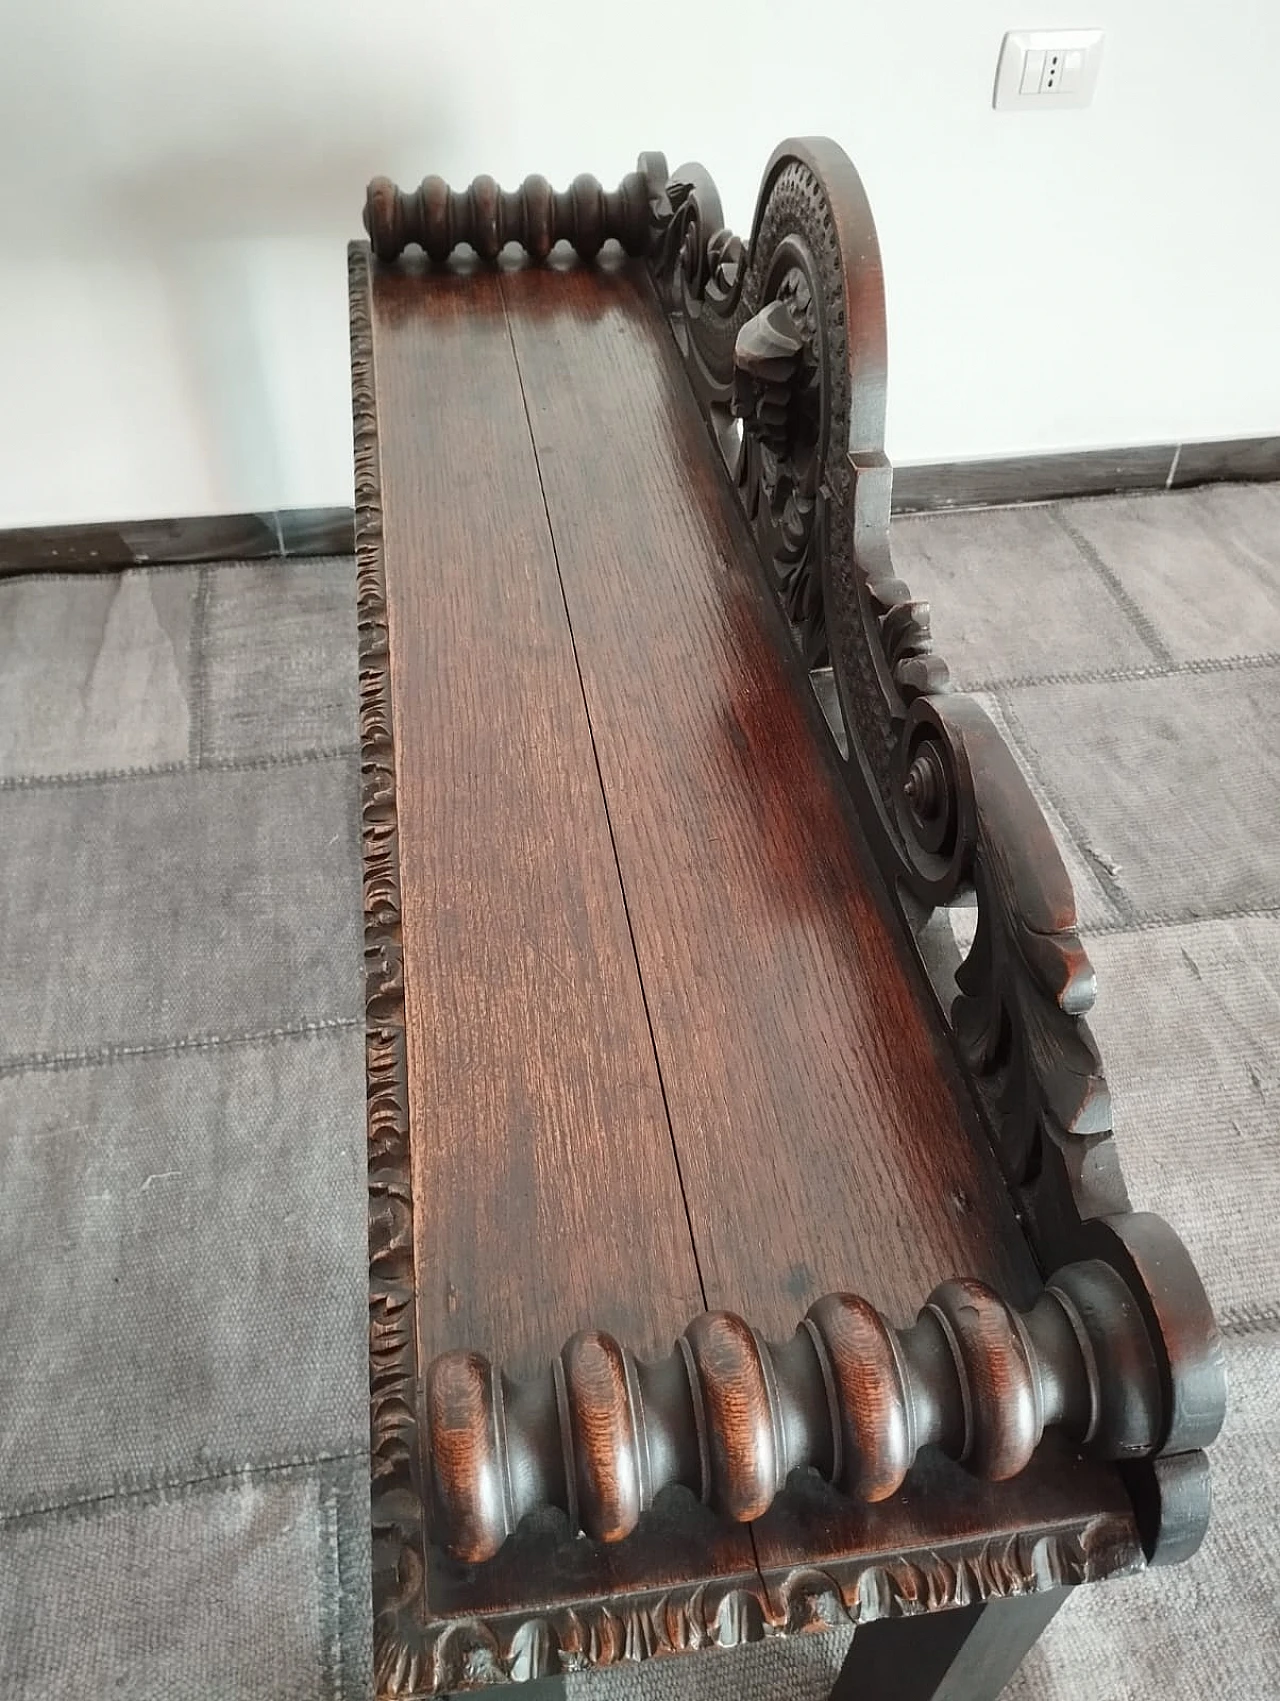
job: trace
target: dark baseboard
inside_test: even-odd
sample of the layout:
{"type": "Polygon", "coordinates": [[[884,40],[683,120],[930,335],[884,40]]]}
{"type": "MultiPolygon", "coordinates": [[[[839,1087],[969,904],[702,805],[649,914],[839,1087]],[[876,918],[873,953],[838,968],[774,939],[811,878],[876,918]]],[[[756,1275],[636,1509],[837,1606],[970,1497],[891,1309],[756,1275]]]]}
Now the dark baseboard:
{"type": "MultiPolygon", "coordinates": [[[[899,466],[894,471],[893,511],[900,515],[1047,501],[1068,497],[1181,488],[1211,482],[1280,480],[1280,436],[899,466]]],[[[233,516],[209,516],[0,531],[0,576],[41,571],[74,572],[114,571],[137,566],[349,554],[353,548],[353,517],[351,508],[319,508],[233,516]]]]}
{"type": "Polygon", "coordinates": [[[29,528],[0,532],[0,576],[37,571],[70,572],[114,571],[137,566],[349,554],[353,551],[353,514],[351,508],[321,508],[238,515],[210,516],[29,528]]]}
{"type": "Polygon", "coordinates": [[[1023,504],[1071,497],[1181,488],[1212,482],[1244,482],[1280,479],[1280,436],[1147,446],[940,463],[894,466],[893,507],[896,514],[924,513],[950,509],[1023,504]]]}
{"type": "Polygon", "coordinates": [[[1170,488],[1182,488],[1210,482],[1257,482],[1280,480],[1280,436],[1181,444],[1170,480],[1170,488]]]}

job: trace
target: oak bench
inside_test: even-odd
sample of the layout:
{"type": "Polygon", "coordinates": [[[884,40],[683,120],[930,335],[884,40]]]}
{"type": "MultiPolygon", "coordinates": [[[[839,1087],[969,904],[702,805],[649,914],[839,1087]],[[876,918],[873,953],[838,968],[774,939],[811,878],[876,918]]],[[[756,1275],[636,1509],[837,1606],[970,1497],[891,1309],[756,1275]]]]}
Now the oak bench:
{"type": "Polygon", "coordinates": [[[1063,861],[1015,762],[980,706],[951,687],[922,605],[892,571],[884,303],[876,230],[856,171],[834,143],[787,141],[768,163],[749,240],[729,233],[706,171],[646,154],[616,192],[575,184],[369,186],[365,243],[350,248],[368,1020],[372,1498],[378,1694],[424,1696],[857,1623],[838,1693],[865,1698],[993,1697],[1070,1586],[1187,1556],[1209,1514],[1206,1458],[1225,1400],[1215,1323],[1185,1249],[1161,1219],[1131,1210],[1117,1162],[1104,1072],[1086,1021],[1095,990],[1063,861]]]}

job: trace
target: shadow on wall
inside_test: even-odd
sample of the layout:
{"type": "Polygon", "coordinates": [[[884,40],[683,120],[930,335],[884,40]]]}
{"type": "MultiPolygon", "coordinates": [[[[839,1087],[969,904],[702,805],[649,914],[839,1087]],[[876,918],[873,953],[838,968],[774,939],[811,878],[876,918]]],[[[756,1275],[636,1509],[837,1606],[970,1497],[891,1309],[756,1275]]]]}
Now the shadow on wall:
{"type": "MultiPolygon", "coordinates": [[[[363,185],[377,171],[421,172],[453,128],[431,50],[431,12],[380,31],[360,7],[329,13],[288,0],[269,9],[247,0],[157,5],[154,0],[66,0],[55,7],[26,8],[20,27],[10,23],[0,73],[0,261],[16,265],[36,247],[40,261],[72,276],[72,291],[87,296],[103,274],[83,262],[115,262],[119,288],[136,289],[168,323],[154,327],[171,390],[180,390],[184,429],[195,434],[212,489],[262,492],[268,506],[284,487],[271,326],[292,311],[287,291],[290,267],[308,262],[319,238],[340,257],[342,243],[358,234],[363,185]]],[[[85,302],[94,340],[111,338],[112,300],[85,302]]],[[[343,289],[341,258],[335,260],[335,292],[343,289]]]]}

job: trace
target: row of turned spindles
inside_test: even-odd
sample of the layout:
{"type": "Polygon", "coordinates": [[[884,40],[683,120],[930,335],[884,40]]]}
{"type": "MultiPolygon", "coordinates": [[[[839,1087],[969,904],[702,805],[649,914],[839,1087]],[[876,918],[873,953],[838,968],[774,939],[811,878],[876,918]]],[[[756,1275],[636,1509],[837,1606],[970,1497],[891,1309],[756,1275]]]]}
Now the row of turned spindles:
{"type": "Polygon", "coordinates": [[[536,260],[543,261],[558,242],[566,241],[584,258],[592,258],[609,239],[616,240],[631,256],[645,253],[650,237],[650,188],[643,173],[629,172],[617,189],[607,192],[593,175],[579,175],[565,191],[555,191],[543,176],[528,176],[517,190],[503,191],[491,176],[477,176],[466,190],[452,190],[443,178],[429,175],[415,190],[402,190],[386,177],[375,178],[368,187],[363,220],[375,253],[381,261],[395,261],[409,246],[421,246],[432,260],[442,263],[459,245],[470,245],[483,260],[494,261],[508,243],[516,243],[536,260]]]}
{"type": "Polygon", "coordinates": [[[950,1280],[933,1291],[913,1326],[894,1331],[864,1299],[836,1293],[816,1302],[789,1341],[772,1345],[732,1313],[704,1313],[691,1322],[667,1359],[642,1363],[607,1333],[576,1334],[541,1376],[512,1382],[477,1352],[446,1352],[427,1367],[425,1402],[432,1537],[457,1557],[473,1564],[493,1556],[523,1516],[541,1506],[559,1507],[574,1528],[605,1542],[627,1537],[660,1490],[678,1482],[733,1520],[760,1518],[795,1467],[808,1466],[861,1502],[884,1501],[900,1487],[921,1448],[935,1444],[976,1474],[995,1481],[1015,1476],[1027,1465],[1046,1428],[1057,1424],[1099,1457],[1126,1459],[1151,1453],[1159,1446],[1162,1402],[1154,1348],[1125,1284],[1108,1265],[1090,1260],[1059,1270],[1031,1311],[1020,1315],[979,1281],[950,1280]]]}

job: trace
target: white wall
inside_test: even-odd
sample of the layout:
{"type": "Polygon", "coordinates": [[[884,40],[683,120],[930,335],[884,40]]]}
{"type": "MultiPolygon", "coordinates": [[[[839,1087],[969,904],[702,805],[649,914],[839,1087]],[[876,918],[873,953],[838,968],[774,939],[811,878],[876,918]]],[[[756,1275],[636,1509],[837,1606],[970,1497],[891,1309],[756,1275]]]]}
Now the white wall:
{"type": "Polygon", "coordinates": [[[460,183],[482,170],[509,184],[535,169],[563,184],[582,169],[615,183],[642,147],[702,160],[718,180],[731,224],[748,225],[759,173],[774,143],[788,133],[830,132],[860,165],[879,222],[889,286],[891,455],[903,461],[1280,432],[1280,5],[1273,0],[810,0],[810,4],[475,0],[4,0],[0,24],[0,525],[350,502],[344,240],[356,233],[365,180],[379,170],[408,182],[433,169],[460,183]],[[1096,104],[1084,113],[994,114],[989,93],[1005,28],[1102,25],[1108,32],[1096,104]]]}

